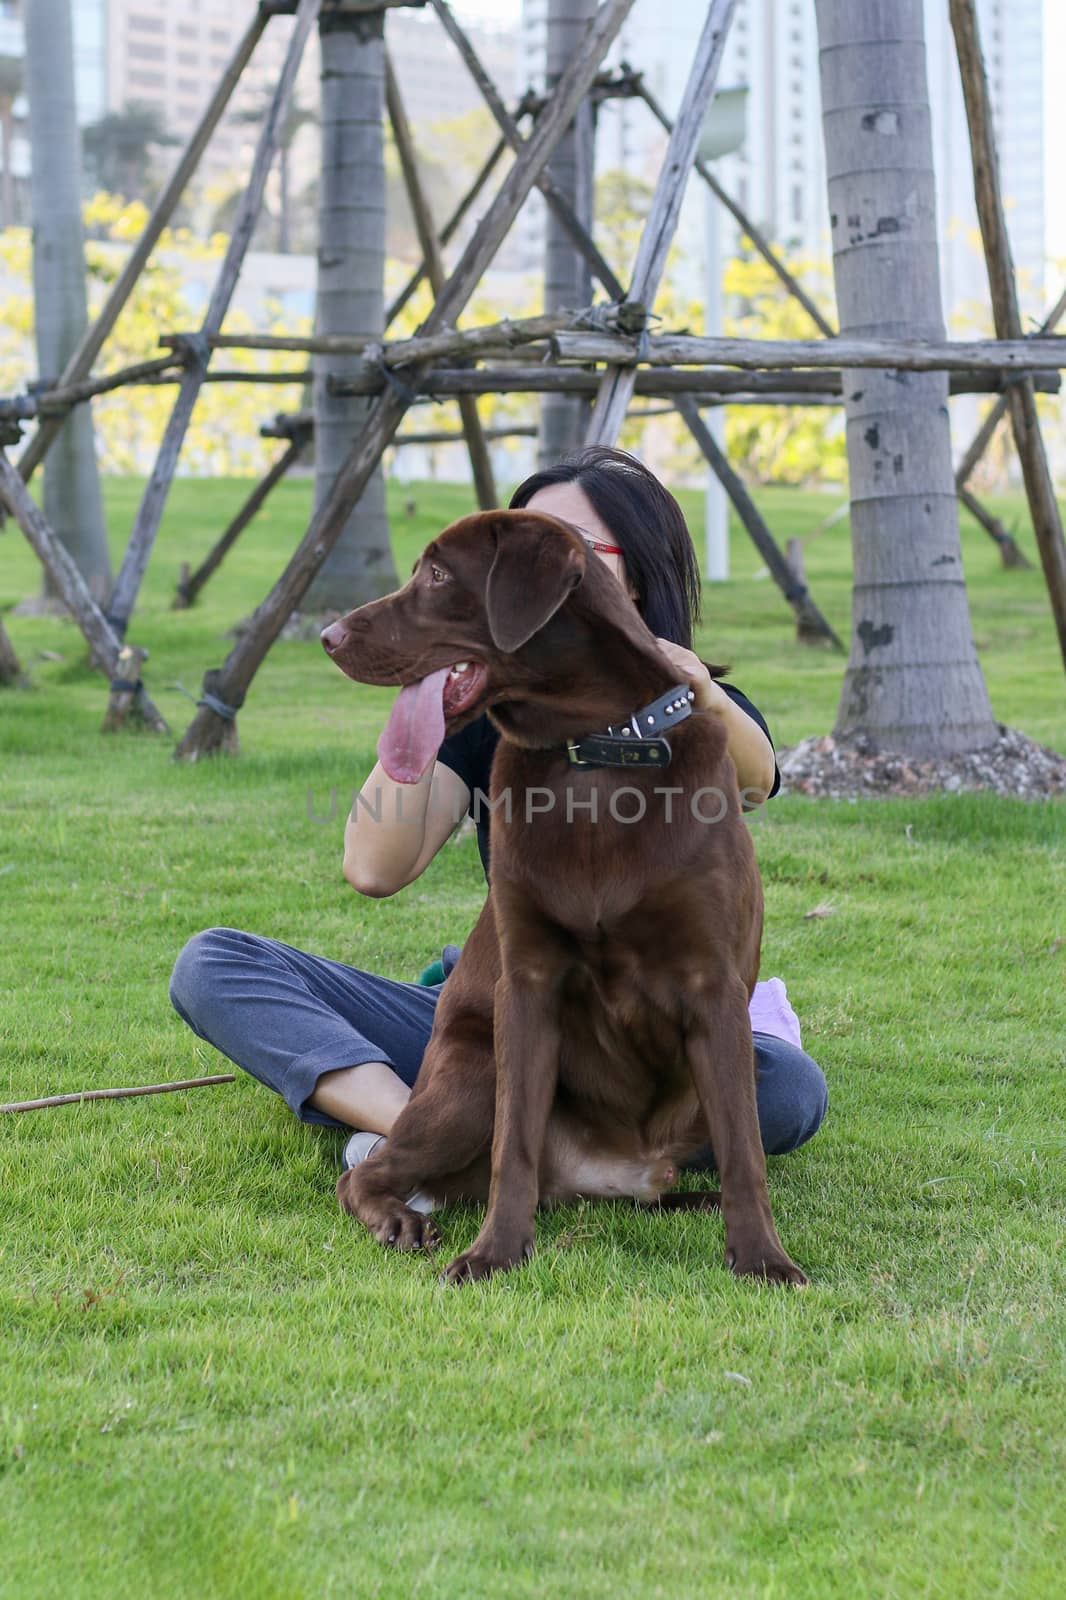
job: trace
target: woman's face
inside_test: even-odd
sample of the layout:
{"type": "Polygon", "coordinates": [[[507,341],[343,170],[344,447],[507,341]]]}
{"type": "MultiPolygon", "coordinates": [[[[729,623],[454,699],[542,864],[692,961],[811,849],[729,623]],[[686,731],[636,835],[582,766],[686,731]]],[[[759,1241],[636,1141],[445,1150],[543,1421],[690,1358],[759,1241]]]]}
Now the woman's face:
{"type": "MultiPolygon", "coordinates": [[[[559,483],[538,490],[527,503],[527,508],[553,516],[568,523],[586,537],[608,545],[617,545],[617,540],[609,527],[600,517],[579,485],[575,483],[559,483]]],[[[624,584],[631,598],[637,599],[636,592],[626,577],[623,557],[619,554],[597,552],[596,555],[620,582],[624,584]]]]}

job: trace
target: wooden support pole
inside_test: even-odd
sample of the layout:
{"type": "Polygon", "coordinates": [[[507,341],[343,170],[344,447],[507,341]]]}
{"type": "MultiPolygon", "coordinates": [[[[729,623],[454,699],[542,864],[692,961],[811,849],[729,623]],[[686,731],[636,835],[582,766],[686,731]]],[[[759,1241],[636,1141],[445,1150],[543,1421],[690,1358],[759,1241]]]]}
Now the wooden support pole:
{"type": "Polygon", "coordinates": [[[185,566],[170,609],[186,609],[194,604],[208,581],[220,565],[241,534],[259,512],[273,489],[296,463],[307,448],[312,435],[312,427],[308,426],[294,433],[287,448],[272,465],[250,494],[199,567],[191,574],[185,566]]]}
{"type": "Polygon", "coordinates": [[[19,661],[13,645],[1,621],[0,622],[0,688],[22,686],[28,681],[19,661]]]}
{"type": "MultiPolygon", "coordinates": [[[[989,88],[983,59],[974,0],[949,0],[949,13],[956,44],[969,130],[976,202],[988,272],[995,329],[1001,339],[1020,339],[1022,330],[1011,249],[1005,221],[989,88]]],[[[1062,657],[1066,666],[1066,542],[1041,434],[1033,386],[1024,377],[1008,389],[1008,404],[1035,534],[1045,576],[1062,657]]]]}
{"type": "MultiPolygon", "coordinates": [[[[113,682],[121,670],[122,644],[93,598],[77,566],[48,523],[4,450],[0,448],[0,499],[22,529],[41,561],[56,591],[80,628],[89,646],[92,664],[113,682]]],[[[141,685],[130,695],[145,723],[156,731],[168,732],[167,724],[141,685]]],[[[138,652],[142,661],[147,652],[138,652]]]]}
{"type": "MultiPolygon", "coordinates": [[[[235,744],[235,717],[258,667],[336,541],[350,509],[376,467],[414,397],[414,391],[392,383],[376,402],[336,477],[331,492],[311,520],[309,528],[282,575],[256,611],[251,626],[235,644],[222,668],[205,675],[205,688],[217,703],[200,706],[175,754],[180,758],[195,760],[235,744]]],[[[422,331],[429,336],[457,319],[488,266],[591,83],[597,69],[631,9],[634,0],[604,0],[579,50],[557,88],[555,99],[522,148],[433,307],[422,331]]]]}
{"type": "Polygon", "coordinates": [[[1004,567],[1016,569],[1031,569],[1031,565],[999,518],[989,511],[966,486],[957,484],[956,491],[960,503],[989,535],[999,549],[1004,567]]]}
{"type": "MultiPolygon", "coordinates": [[[[590,92],[589,98],[597,107],[613,99],[625,99],[640,98],[640,74],[623,62],[616,73],[606,69],[597,74],[590,92]]],[[[550,102],[551,94],[550,88],[545,95],[527,87],[520,104],[525,112],[537,117],[550,102]]]]}
{"type": "MultiPolygon", "coordinates": [[[[351,16],[365,15],[400,8],[420,9],[425,5],[426,0],[327,0],[328,9],[335,14],[351,16]]],[[[298,0],[260,0],[260,4],[275,15],[292,15],[298,11],[298,0]]]]}
{"type": "MultiPolygon", "coordinates": [[[[697,392],[760,389],[789,396],[807,392],[828,397],[841,394],[840,374],[826,369],[797,369],[781,380],[769,373],[714,368],[692,369],[661,367],[638,369],[637,392],[652,392],[640,384],[650,378],[697,392]]],[[[155,386],[180,382],[184,367],[176,357],[161,357],[61,390],[44,391],[41,395],[21,395],[0,399],[0,420],[53,412],[121,387],[155,386]]],[[[479,345],[476,352],[478,360],[506,358],[537,363],[529,369],[531,393],[548,389],[554,373],[562,386],[573,385],[567,392],[594,393],[599,379],[582,367],[549,365],[550,346],[536,339],[525,345],[512,338],[511,344],[479,345]],[[579,381],[582,374],[591,380],[584,388],[579,381]]],[[[311,380],[311,370],[297,368],[280,371],[212,368],[203,377],[204,384],[303,385],[311,380]]],[[[969,368],[949,373],[949,393],[998,394],[1003,389],[999,373],[992,369],[969,368]]],[[[378,393],[386,383],[379,360],[367,361],[364,373],[329,379],[339,393],[378,393]],[[347,390],[342,386],[349,381],[355,386],[347,390]]],[[[1057,371],[1035,371],[1031,380],[1037,393],[1058,394],[1062,386],[1057,371]]],[[[463,392],[477,393],[476,373],[487,369],[463,368],[471,380],[463,392]]],[[[451,369],[439,367],[425,381],[426,392],[431,392],[436,371],[447,381],[451,369]]],[[[504,340],[511,329],[499,324],[492,336],[504,340]]],[[[407,341],[390,347],[402,352],[418,341],[407,341]]],[[[358,348],[368,353],[376,347],[364,340],[358,348]]],[[[496,392],[492,381],[488,381],[484,392],[496,392]]],[[[779,403],[801,403],[790,396],[779,403]]],[[[479,336],[488,330],[473,329],[479,336]]],[[[450,341],[458,344],[461,334],[450,341]]]]}
{"type": "MultiPolygon", "coordinates": [[[[905,370],[992,373],[1002,382],[1007,374],[1053,372],[1066,368],[1066,336],[1028,337],[1016,340],[941,341],[841,338],[806,340],[765,340],[727,337],[715,338],[675,333],[651,336],[638,354],[638,341],[624,332],[580,330],[587,310],[563,310],[461,330],[452,327],[384,343],[362,336],[223,334],[207,339],[208,347],[342,354],[373,352],[390,367],[398,368],[454,357],[479,359],[484,351],[524,345],[549,337],[561,361],[668,366],[722,366],[753,370],[774,370],[884,367],[905,370]]],[[[160,345],[181,347],[196,335],[170,334],[161,336],[160,345]]]]}
{"type": "Polygon", "coordinates": [[[748,370],[781,370],[831,368],[892,368],[911,371],[946,370],[996,372],[1005,380],[1008,375],[1066,368],[1066,337],[973,341],[934,341],[838,337],[816,340],[763,340],[671,334],[651,336],[645,344],[623,333],[561,331],[550,336],[560,361],[587,364],[591,362],[660,366],[730,366],[748,370]]]}
{"type": "MultiPolygon", "coordinates": [[[[960,501],[987,531],[997,544],[1005,567],[1030,569],[1032,565],[1000,520],[985,508],[967,488],[968,480],[987,449],[999,425],[1009,409],[1008,395],[1004,391],[991,408],[960,461],[956,471],[956,485],[960,501]]],[[[1052,333],[1066,313],[1066,289],[1037,329],[1039,335],[1052,333]]],[[[1034,388],[1039,392],[1042,385],[1034,379],[1034,388]]]]}
{"type": "Polygon", "coordinates": [[[773,579],[796,616],[800,638],[829,640],[838,650],[846,653],[844,645],[810,596],[806,584],[797,579],[757,509],[742,480],[732,467],[700,416],[695,402],[690,397],[678,397],[677,407],[711,468],[722,483],[744,526],[767,566],[773,579]]]}
{"type": "MultiPolygon", "coordinates": [[[[704,403],[716,402],[778,404],[843,403],[842,373],[826,369],[790,372],[658,367],[636,369],[635,392],[639,395],[691,394],[704,403]]],[[[433,366],[403,379],[419,397],[441,397],[459,394],[559,392],[578,395],[595,395],[600,381],[598,373],[583,366],[523,365],[506,366],[453,367],[433,366]]],[[[379,365],[368,361],[362,369],[328,379],[331,389],[340,394],[381,394],[387,382],[379,365]]],[[[963,372],[950,378],[951,393],[995,393],[1000,382],[996,373],[963,372]]],[[[1045,374],[1036,381],[1050,392],[1058,392],[1058,376],[1045,374]]]]}
{"type": "MultiPolygon", "coordinates": [[[[446,281],[446,274],[429,203],[419,174],[415,147],[396,74],[386,47],[385,56],[385,76],[386,102],[402,173],[431,289],[435,297],[439,295],[446,281]]],[[[472,476],[480,510],[494,509],[498,503],[490,456],[483,434],[475,396],[459,397],[458,407],[466,440],[472,476]]]]}
{"type": "MultiPolygon", "coordinates": [[[[506,141],[501,138],[496,142],[467,192],[460,201],[441,230],[439,236],[439,245],[442,250],[454,235],[463,219],[477,199],[508,147],[506,141]]],[[[425,276],[425,264],[423,260],[387,308],[385,314],[385,325],[387,329],[406,305],[425,276]]]]}
{"type": "MultiPolygon", "coordinates": [[[[405,430],[396,434],[392,442],[392,449],[404,445],[459,444],[465,440],[464,430],[443,428],[423,431],[405,430]]],[[[279,414],[273,422],[260,428],[261,436],[272,438],[290,438],[300,425],[313,429],[310,413],[297,413],[290,416],[279,414]]],[[[537,428],[531,424],[512,424],[507,426],[491,427],[483,429],[486,439],[501,440],[518,437],[537,437],[537,428]]],[[[673,407],[664,407],[655,413],[641,413],[647,415],[672,413],[673,407]]]]}
{"type": "MultiPolygon", "coordinates": [[[[276,153],[295,78],[310,31],[317,20],[322,0],[300,0],[286,54],[260,134],[247,187],[243,191],[229,243],[200,331],[200,339],[218,332],[228,309],[261,207],[264,190],[276,153]]],[[[133,532],[110,601],[109,610],[118,632],[124,632],[130,618],[157,533],[181,449],[211,353],[202,341],[195,351],[200,358],[187,367],[135,520],[133,532]]]]}
{"type": "MultiPolygon", "coordinates": [[[[446,32],[456,47],[479,88],[505,139],[516,155],[524,148],[525,141],[467,36],[456,20],[446,0],[430,0],[446,32]]],[[[536,184],[554,213],[588,263],[592,271],[615,301],[624,298],[623,286],[589,235],[569,200],[546,170],[537,177],[536,184]]]]}
{"type": "MultiPolygon", "coordinates": [[[[676,228],[689,172],[695,159],[698,139],[714,90],[736,0],[711,0],[694,56],[678,117],[670,138],[642,234],[628,294],[619,314],[634,313],[630,327],[646,338],[646,318],[651,312],[676,228]]],[[[634,390],[633,374],[625,365],[611,366],[603,376],[585,438],[587,444],[614,445],[634,390]]]]}
{"type": "MultiPolygon", "coordinates": [[[[801,538],[789,538],[786,547],[786,559],[795,584],[806,590],[807,584],[804,556],[804,544],[801,538]]],[[[806,615],[800,615],[797,619],[797,640],[802,643],[821,643],[825,636],[819,629],[811,627],[806,615]]]]}
{"type": "MultiPolygon", "coordinates": [[[[1009,395],[1005,391],[999,397],[987,415],[961,459],[956,471],[956,482],[961,487],[966,484],[987,449],[996,430],[1009,408],[1009,395]]],[[[1037,330],[1037,336],[1052,334],[1066,313],[1066,288],[1037,330]]]]}
{"type": "MultiPolygon", "coordinates": [[[[422,432],[410,431],[397,432],[392,442],[393,448],[408,445],[417,445],[428,446],[463,442],[465,436],[463,430],[442,430],[422,432]]],[[[513,425],[508,427],[490,427],[483,430],[486,439],[499,440],[523,437],[536,437],[538,429],[532,425],[513,425]]]]}
{"type": "Polygon", "coordinates": [[[35,416],[53,417],[66,415],[73,406],[122,387],[135,387],[168,374],[170,381],[179,381],[184,361],[175,354],[131,365],[100,377],[87,377],[83,380],[36,393],[22,394],[0,400],[0,419],[26,420],[35,416]]]}
{"type": "MultiPolygon", "coordinates": [[[[585,314],[579,310],[561,310],[522,319],[508,319],[464,330],[444,326],[427,334],[423,329],[411,338],[384,342],[364,335],[295,335],[217,334],[206,340],[211,349],[231,348],[339,355],[371,353],[389,367],[398,369],[450,357],[478,358],[483,350],[518,347],[544,338],[573,325],[585,314]]],[[[168,334],[160,337],[160,345],[180,347],[196,335],[168,334]]]]}
{"type": "MultiPolygon", "coordinates": [[[[696,158],[697,141],[713,92],[736,0],[712,0],[700,39],[676,124],[671,128],[668,147],[639,248],[628,299],[643,323],[652,307],[676,227],[688,172],[696,158]]],[[[737,473],[733,470],[700,415],[694,398],[678,395],[676,405],[691,434],[726,491],[741,520],[796,615],[800,639],[825,638],[843,651],[841,642],[811,598],[806,586],[790,575],[787,561],[737,473]]],[[[613,365],[602,378],[585,442],[611,445],[617,437],[636,388],[636,373],[631,367],[613,365]]],[[[639,355],[648,336],[644,332],[637,348],[639,355]]],[[[806,298],[796,284],[799,299],[806,304],[806,298]]],[[[816,324],[825,327],[824,319],[815,316],[816,324]]]]}
{"type": "MultiPolygon", "coordinates": [[[[93,324],[89,327],[69,359],[58,384],[59,389],[76,384],[90,373],[95,359],[122,312],[150,256],[197,167],[212,134],[222,116],[268,22],[270,13],[265,7],[259,7],[241,37],[215,91],[205,107],[174,170],[154,206],[144,230],[124,264],[93,324]]],[[[61,416],[42,422],[18,459],[18,472],[27,483],[61,429],[61,416]]]]}
{"type": "MultiPolygon", "coordinates": [[[[804,309],[823,335],[832,337],[836,330],[775,251],[757,226],[740,205],[721,185],[706,162],[697,155],[693,163],[694,169],[718,200],[729,212],[756,249],[792,296],[804,309]]],[[[637,94],[667,133],[672,134],[674,126],[659,102],[644,83],[643,74],[636,74],[638,85],[637,94]]]]}

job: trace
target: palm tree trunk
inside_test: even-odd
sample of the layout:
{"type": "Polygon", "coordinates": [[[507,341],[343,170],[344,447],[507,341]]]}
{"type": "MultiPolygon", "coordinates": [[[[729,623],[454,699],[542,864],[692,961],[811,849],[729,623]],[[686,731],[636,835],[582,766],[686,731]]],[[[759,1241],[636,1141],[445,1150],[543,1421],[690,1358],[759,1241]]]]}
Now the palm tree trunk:
{"type": "MultiPolygon", "coordinates": [[[[880,747],[926,757],[979,748],[996,740],[997,730],[973,639],[963,572],[952,464],[946,374],[869,370],[844,373],[853,555],[852,641],[835,730],[844,739],[865,733],[880,747]]],[[[840,335],[942,340],[945,335],[939,284],[935,194],[921,0],[816,0],[829,204],[840,335]]]]}
{"type": "MultiPolygon", "coordinates": [[[[74,94],[72,28],[69,0],[35,0],[25,11],[25,63],[32,159],[31,198],[33,237],[33,275],[38,366],[41,377],[57,378],[88,326],[83,230],[79,190],[79,147],[74,94]]],[[[49,456],[44,479],[44,515],[78,566],[94,598],[104,600],[110,589],[111,574],[95,452],[91,412],[87,404],[76,407],[64,424],[49,456]]],[[[54,594],[46,579],[45,595],[54,594]]]]}
{"type": "MultiPolygon", "coordinates": [[[[383,136],[384,71],[384,12],[360,15],[331,13],[320,21],[322,170],[320,184],[316,332],[381,335],[384,327],[385,187],[383,136]]],[[[383,473],[377,469],[354,508],[337,543],[308,590],[302,605],[305,611],[346,610],[397,588],[397,575],[390,548],[383,473]]],[[[315,510],[327,500],[338,471],[373,402],[363,398],[332,396],[326,390],[326,372],[343,373],[360,358],[325,356],[314,358],[315,510]]]]}
{"type": "MultiPolygon", "coordinates": [[[[591,97],[583,101],[574,122],[563,136],[551,161],[552,175],[590,233],[592,227],[594,160],[594,115],[591,97]]],[[[588,265],[554,212],[549,208],[546,220],[544,310],[587,306],[592,300],[592,286],[588,265]]],[[[577,395],[546,394],[541,401],[538,458],[540,466],[550,465],[582,442],[589,411],[589,401],[577,395]]],[[[547,85],[549,94],[569,63],[597,7],[597,0],[549,0],[547,22],[547,85]]]]}
{"type": "Polygon", "coordinates": [[[0,137],[2,141],[2,163],[0,167],[0,208],[5,229],[16,225],[14,190],[14,177],[11,161],[11,147],[14,123],[12,95],[3,91],[0,95],[0,137]]]}

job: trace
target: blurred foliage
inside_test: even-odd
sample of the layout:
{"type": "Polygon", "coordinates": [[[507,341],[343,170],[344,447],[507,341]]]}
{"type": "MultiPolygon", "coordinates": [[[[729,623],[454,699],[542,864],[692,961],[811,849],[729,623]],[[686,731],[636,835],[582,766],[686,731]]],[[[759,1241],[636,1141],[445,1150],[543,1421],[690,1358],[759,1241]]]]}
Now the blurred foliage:
{"type": "MultiPolygon", "coordinates": [[[[754,483],[805,486],[846,480],[846,452],[842,419],[837,408],[765,406],[734,406],[726,409],[726,447],[729,458],[754,483]]],[[[722,285],[726,312],[723,321],[725,333],[736,337],[794,339],[820,336],[810,318],[769,267],[745,242],[742,253],[727,263],[722,285]]],[[[596,185],[596,237],[622,282],[629,280],[653,191],[650,182],[619,169],[602,174],[596,185]]],[[[622,432],[620,443],[647,456],[657,454],[659,465],[675,476],[697,476],[704,471],[704,461],[681,418],[673,417],[646,422],[630,418],[622,432]]],[[[656,301],[653,328],[703,333],[705,308],[700,300],[683,297],[677,283],[683,251],[674,243],[656,301]]],[[[817,285],[832,283],[829,264],[794,257],[789,264],[817,303],[832,317],[833,299],[817,285]]]]}
{"type": "Polygon", "coordinates": [[[109,111],[83,128],[81,138],[85,175],[91,187],[133,199],[150,199],[158,189],[157,152],[164,147],[178,145],[182,141],[168,130],[162,109],[155,104],[134,100],[126,103],[123,109],[109,111]]]}
{"type": "MultiPolygon", "coordinates": [[[[160,356],[160,334],[193,330],[200,324],[204,298],[227,243],[223,235],[201,239],[185,228],[165,230],[107,344],[97,370],[101,374],[160,356]],[[191,265],[210,266],[204,279],[189,273],[191,265]]],[[[181,472],[206,476],[262,472],[266,451],[257,429],[269,413],[299,408],[302,386],[223,383],[203,386],[182,452],[181,472]]],[[[176,386],[172,383],[118,390],[92,402],[99,460],[103,472],[123,474],[145,470],[152,462],[173,404],[176,386]]],[[[26,287],[0,300],[0,388],[9,393],[24,388],[35,372],[31,234],[28,228],[11,228],[0,233],[0,261],[6,278],[26,287]]],[[[128,245],[142,233],[148,215],[145,205],[100,192],[83,207],[91,316],[96,314],[122,266],[128,245]]],[[[288,353],[227,350],[223,356],[226,369],[283,371],[300,365],[303,358],[288,353]]],[[[223,326],[228,333],[253,331],[292,334],[311,331],[308,317],[285,321],[277,314],[257,323],[244,311],[232,310],[223,326]]]]}
{"type": "MultiPolygon", "coordinates": [[[[749,405],[727,409],[726,444],[730,459],[739,464],[747,477],[759,483],[803,487],[821,483],[844,483],[847,475],[846,446],[842,414],[838,407],[749,405]]],[[[728,262],[723,279],[724,331],[728,336],[782,340],[820,338],[820,329],[760,255],[745,252],[728,262]]],[[[819,286],[832,282],[830,264],[796,255],[787,264],[819,308],[831,322],[836,314],[832,296],[819,286]]]]}

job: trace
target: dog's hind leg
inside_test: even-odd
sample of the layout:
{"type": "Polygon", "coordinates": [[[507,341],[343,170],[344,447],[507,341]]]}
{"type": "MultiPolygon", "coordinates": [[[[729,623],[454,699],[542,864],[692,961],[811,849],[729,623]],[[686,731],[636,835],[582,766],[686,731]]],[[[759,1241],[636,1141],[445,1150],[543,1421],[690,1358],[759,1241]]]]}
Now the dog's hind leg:
{"type": "Polygon", "coordinates": [[[435,1197],[485,1199],[488,1186],[488,1154],[492,1137],[494,1102],[494,1075],[490,1048],[486,1060],[474,1061],[465,1048],[461,1059],[454,1045],[447,1044],[447,1056],[425,1061],[418,1087],[392,1127],[388,1137],[364,1163],[341,1174],[336,1187],[340,1207],[356,1216],[383,1244],[402,1249],[434,1248],[439,1238],[430,1218],[410,1208],[401,1197],[420,1189],[435,1197]]]}

